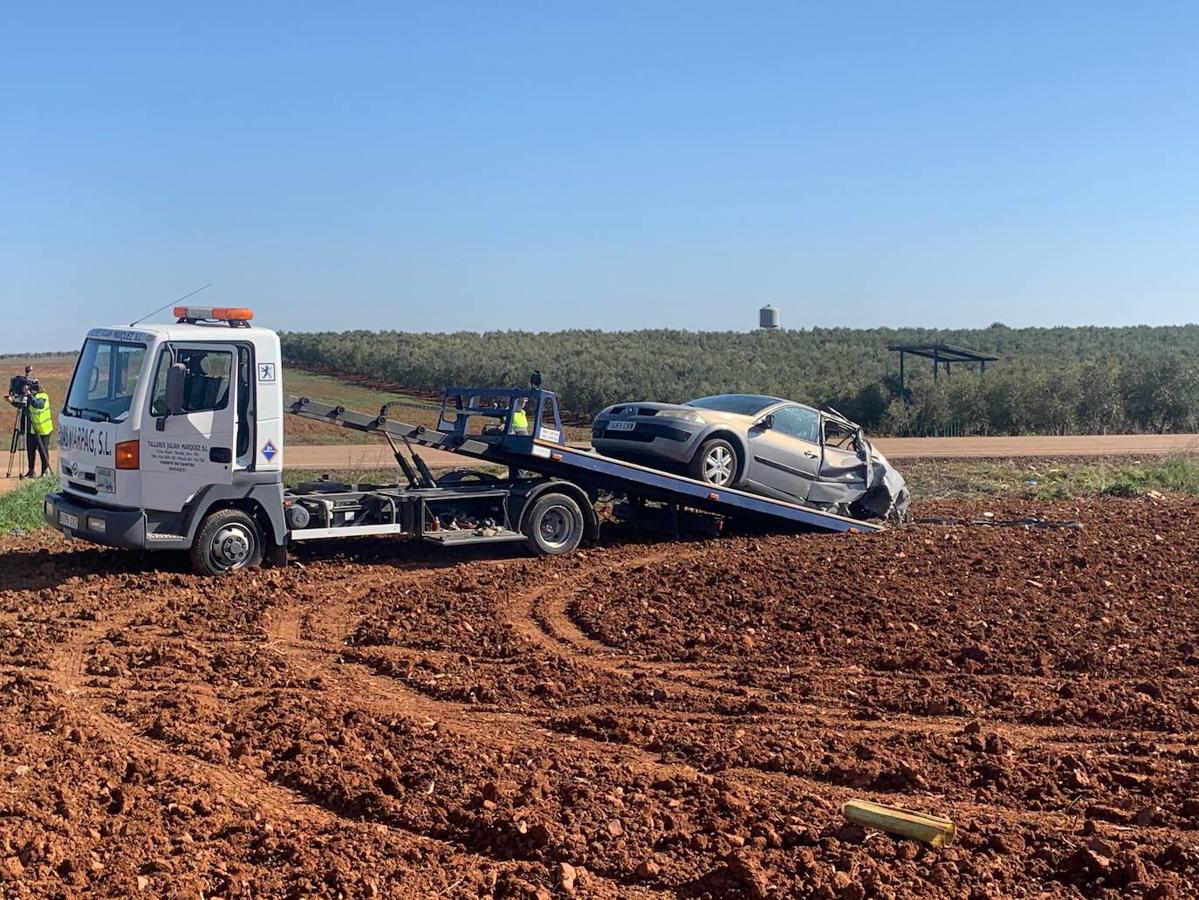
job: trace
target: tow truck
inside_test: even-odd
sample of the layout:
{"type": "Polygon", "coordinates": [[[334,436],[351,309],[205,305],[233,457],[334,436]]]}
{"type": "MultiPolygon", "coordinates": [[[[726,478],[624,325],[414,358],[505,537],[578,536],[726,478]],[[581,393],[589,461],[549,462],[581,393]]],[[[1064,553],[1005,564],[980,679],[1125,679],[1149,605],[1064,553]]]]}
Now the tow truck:
{"type": "Polygon", "coordinates": [[[281,349],[276,332],[254,324],[251,309],[179,306],[173,323],[99,328],[88,331],[59,417],[59,489],[45,497],[45,521],[68,537],[139,551],[186,550],[196,571],[211,576],[287,559],[287,548],[300,542],[371,536],[405,537],[448,547],[519,542],[536,555],[562,555],[599,536],[600,521],[595,504],[601,494],[627,497],[627,509],[672,517],[676,531],[682,516],[701,516],[716,522],[750,522],[776,529],[872,533],[882,526],[601,456],[567,442],[555,393],[535,383],[526,388],[446,387],[436,427],[410,425],[392,417],[393,403],[371,415],[284,392],[281,349]],[[379,436],[390,444],[401,476],[392,484],[346,484],[323,480],[285,487],[283,417],[288,413],[379,436]],[[489,467],[434,476],[416,447],[445,450],[489,467]]]}

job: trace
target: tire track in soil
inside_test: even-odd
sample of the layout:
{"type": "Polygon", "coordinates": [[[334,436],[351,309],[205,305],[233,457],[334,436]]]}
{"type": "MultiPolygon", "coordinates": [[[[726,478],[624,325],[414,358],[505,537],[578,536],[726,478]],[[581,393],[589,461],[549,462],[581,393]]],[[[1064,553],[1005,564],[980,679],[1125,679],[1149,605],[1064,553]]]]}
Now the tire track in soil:
{"type": "MultiPolygon", "coordinates": [[[[759,689],[756,696],[714,680],[705,673],[728,670],[714,664],[699,667],[632,658],[585,633],[568,612],[575,598],[587,589],[586,582],[598,573],[594,570],[538,586],[508,605],[509,622],[524,636],[573,663],[631,678],[634,671],[662,678],[710,698],[755,699],[766,707],[765,713],[719,715],[730,724],[751,724],[759,715],[773,722],[797,721],[805,726],[808,737],[844,736],[848,728],[884,740],[891,735],[917,735],[931,739],[957,737],[974,717],[928,716],[889,716],[886,721],[869,721],[856,716],[852,705],[817,701],[773,701],[766,697],[767,689],[759,689]]],[[[1052,747],[1068,752],[1078,752],[1080,742],[1127,741],[1130,732],[1087,726],[1043,726],[1003,721],[1004,736],[1013,748],[1052,747]]],[[[836,796],[839,802],[859,796],[862,791],[830,780],[794,772],[779,772],[748,764],[719,770],[722,778],[742,778],[773,788],[801,785],[811,791],[836,796]]],[[[950,801],[958,815],[999,818],[1016,825],[1026,820],[1029,810],[1015,802],[993,801],[980,805],[964,800],[950,801]]],[[[682,555],[664,550],[609,565],[601,573],[654,564],[668,558],[676,564],[703,555],[704,547],[682,555]]],[[[1081,825],[1083,815],[1040,809],[1038,818],[1068,833],[1081,825]]],[[[942,794],[888,791],[888,802],[917,808],[942,794]]],[[[1180,750],[1192,744],[1164,741],[1165,735],[1151,733],[1159,748],[1180,750]]],[[[688,720],[687,714],[654,709],[655,717],[688,720]]],[[[847,666],[833,668],[822,674],[862,674],[847,666]]],[[[582,710],[575,707],[558,715],[582,715],[582,710]]],[[[635,746],[640,753],[649,753],[637,745],[621,740],[619,746],[635,746]]],[[[1020,676],[1004,676],[1011,681],[1024,681],[1020,676]]],[[[1049,680],[1032,675],[1027,680],[1049,680]]],[[[914,682],[920,675],[904,676],[914,682]]],[[[605,715],[613,710],[600,706],[605,715]]]]}
{"type": "MultiPolygon", "coordinates": [[[[469,850],[454,842],[442,840],[413,829],[407,829],[390,823],[368,822],[344,816],[301,792],[249,773],[240,773],[224,766],[208,762],[185,751],[174,750],[159,741],[138,732],[133,726],[110,714],[88,699],[90,692],[109,694],[114,688],[93,688],[86,683],[85,669],[88,645],[112,630],[120,630],[140,616],[160,609],[163,604],[143,603],[108,619],[97,618],[89,627],[81,629],[51,657],[47,674],[50,685],[72,710],[83,717],[91,729],[124,752],[162,761],[170,768],[199,779],[232,806],[307,827],[315,826],[325,830],[350,828],[364,833],[381,828],[468,864],[504,868],[507,862],[469,850]]],[[[278,618],[284,632],[292,627],[288,615],[278,618]]]]}
{"type": "MultiPolygon", "coordinates": [[[[557,754],[566,749],[588,749],[602,759],[625,764],[633,769],[661,775],[676,775],[684,771],[694,774],[698,771],[688,766],[663,764],[633,745],[620,746],[620,759],[613,760],[612,745],[574,736],[555,741],[556,733],[519,714],[485,710],[458,702],[437,700],[403,685],[393,677],[375,674],[361,664],[328,660],[329,651],[341,646],[350,629],[354,600],[342,600],[321,608],[317,613],[304,613],[296,604],[281,608],[271,630],[276,636],[299,631],[304,618],[309,620],[307,637],[294,640],[279,639],[279,648],[288,665],[310,677],[318,676],[349,704],[377,716],[429,720],[469,740],[504,750],[518,746],[541,748],[557,754]]],[[[632,882],[633,874],[608,873],[588,866],[589,875],[620,889],[622,897],[675,897],[674,891],[661,891],[632,882]]],[[[499,864],[505,863],[454,839],[428,838],[458,848],[499,864]]]]}
{"type": "MultiPolygon", "coordinates": [[[[568,612],[575,599],[587,589],[586,581],[600,574],[655,564],[668,559],[675,563],[702,556],[704,548],[680,555],[666,549],[611,565],[598,573],[594,570],[534,588],[509,605],[510,623],[532,641],[574,663],[628,677],[635,673],[652,675],[713,698],[753,699],[767,708],[765,712],[748,714],[767,716],[774,722],[796,721],[810,727],[818,724],[823,730],[843,733],[845,728],[880,734],[911,733],[932,736],[956,736],[971,721],[992,722],[977,716],[891,714],[884,723],[861,718],[854,704],[832,699],[775,701],[769,698],[770,688],[757,688],[754,693],[711,677],[712,672],[728,677],[728,669],[718,664],[683,665],[626,656],[614,647],[588,635],[568,612]]],[[[1073,751],[1082,743],[1128,740],[1129,730],[1079,725],[1038,725],[1001,719],[991,724],[1001,725],[1015,746],[1054,746],[1073,751]]],[[[1195,746],[1183,735],[1154,732],[1139,733],[1163,749],[1176,751],[1195,746]]],[[[1044,685],[1056,680],[1047,676],[994,675],[1018,686],[1028,684],[1044,685]]],[[[818,670],[821,676],[864,675],[861,667],[835,666],[818,670]]],[[[915,682],[924,677],[952,680],[953,675],[887,675],[892,680],[915,682]]],[[[654,715],[664,718],[684,718],[695,722],[688,714],[654,708],[654,715]]],[[[803,670],[787,671],[773,667],[758,667],[758,671],[791,676],[802,676],[803,670]]],[[[746,713],[716,714],[712,718],[744,720],[746,713]]],[[[1119,679],[1111,679],[1110,684],[1120,684],[1119,679]]]]}
{"type": "Polygon", "coordinates": [[[109,631],[123,628],[136,617],[159,607],[143,603],[109,619],[97,619],[91,626],[80,630],[51,658],[48,671],[49,683],[74,711],[83,716],[98,733],[123,750],[158,759],[198,774],[233,804],[245,808],[264,809],[286,819],[309,821],[314,811],[320,824],[333,825],[338,817],[305,803],[298,795],[250,776],[244,776],[191,755],[171,750],[158,741],[141,734],[128,724],[103,710],[100,705],[89,700],[90,693],[107,694],[114,689],[88,686],[84,671],[88,645],[109,631]]]}
{"type": "MultiPolygon", "coordinates": [[[[298,631],[301,616],[309,618],[307,638],[289,643],[283,651],[290,665],[342,687],[343,695],[357,705],[381,716],[426,717],[469,739],[500,748],[537,747],[552,751],[582,750],[656,776],[705,776],[709,774],[689,763],[670,761],[630,741],[606,741],[545,726],[543,716],[492,710],[457,701],[439,700],[357,662],[327,662],[329,646],[340,647],[353,629],[356,605],[370,590],[355,598],[341,600],[304,614],[294,605],[281,610],[275,634],[298,631]],[[563,735],[563,743],[553,741],[554,735],[563,735]]],[[[548,619],[578,633],[577,641],[558,641],[536,618],[545,597],[555,589],[585,581],[595,573],[587,572],[523,592],[508,611],[528,611],[524,619],[509,620],[519,631],[554,653],[567,646],[567,658],[572,662],[631,677],[625,666],[638,670],[688,676],[693,668],[613,656],[614,649],[583,634],[566,614],[567,599],[558,599],[559,612],[548,619]],[[591,656],[582,649],[593,645],[604,655],[591,656]]],[[[817,704],[775,704],[791,710],[807,706],[812,716],[775,712],[751,714],[776,721],[799,720],[812,736],[845,734],[846,726],[877,732],[880,737],[911,732],[932,738],[956,736],[970,719],[940,721],[915,717],[884,723],[852,718],[846,711],[834,711],[837,721],[827,722],[828,708],[817,704]]],[[[720,778],[746,781],[768,792],[791,796],[796,788],[835,798],[837,803],[860,796],[862,791],[833,780],[742,764],[719,770],[720,778]]],[[[949,800],[957,816],[975,819],[999,819],[1016,826],[1026,821],[1029,812],[1024,806],[993,800],[981,805],[968,800],[949,800]]],[[[1078,828],[1083,814],[1039,809],[1037,818],[1067,833],[1078,828]]],[[[935,792],[888,791],[888,802],[915,808],[945,796],[935,792]]],[[[1046,726],[1024,726],[1030,747],[1046,745],[1046,731],[1068,731],[1046,726]]],[[[657,552],[609,566],[608,570],[651,564],[671,554],[657,552]]],[[[562,709],[556,715],[579,715],[589,711],[613,712],[612,706],[592,705],[562,709]]],[[[691,722],[698,721],[686,712],[650,708],[655,716],[691,722]]],[[[744,715],[709,714],[708,718],[720,724],[746,724],[744,715]]],[[[1078,742],[1063,734],[1057,742],[1064,749],[1077,752],[1078,742]]],[[[700,686],[700,693],[727,694],[700,686]]],[[[1005,724],[1005,737],[1013,728],[1005,724]]]]}
{"type": "Polygon", "coordinates": [[[625,569],[651,565],[669,559],[675,562],[696,558],[705,552],[702,548],[681,554],[674,550],[661,550],[606,566],[545,583],[521,594],[507,605],[507,621],[522,635],[545,649],[569,662],[628,678],[638,674],[656,676],[711,697],[748,699],[746,691],[711,677],[712,673],[727,675],[727,668],[713,664],[685,665],[634,658],[609,645],[590,637],[568,616],[569,601],[586,588],[585,582],[599,574],[608,574],[625,569]]]}

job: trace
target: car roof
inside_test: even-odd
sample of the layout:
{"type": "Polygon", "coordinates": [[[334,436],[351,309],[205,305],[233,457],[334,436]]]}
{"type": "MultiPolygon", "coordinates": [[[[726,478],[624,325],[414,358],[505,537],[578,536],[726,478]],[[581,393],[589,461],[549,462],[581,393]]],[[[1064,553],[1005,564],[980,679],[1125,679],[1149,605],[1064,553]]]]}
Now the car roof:
{"type": "Polygon", "coordinates": [[[700,397],[688,402],[696,402],[700,400],[735,399],[760,402],[763,407],[777,403],[784,403],[793,402],[784,399],[767,395],[763,395],[746,393],[726,393],[722,394],[700,397]]]}

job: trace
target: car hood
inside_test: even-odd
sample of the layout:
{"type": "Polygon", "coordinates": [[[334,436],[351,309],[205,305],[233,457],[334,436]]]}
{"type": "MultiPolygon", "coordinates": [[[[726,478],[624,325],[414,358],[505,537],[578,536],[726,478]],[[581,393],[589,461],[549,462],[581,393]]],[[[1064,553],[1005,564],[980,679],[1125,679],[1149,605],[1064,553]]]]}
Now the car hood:
{"type": "Polygon", "coordinates": [[[700,416],[704,422],[746,426],[757,420],[761,416],[751,416],[696,407],[686,404],[640,401],[632,401],[614,404],[602,410],[597,417],[653,416],[665,411],[673,411],[694,413],[700,416]]]}

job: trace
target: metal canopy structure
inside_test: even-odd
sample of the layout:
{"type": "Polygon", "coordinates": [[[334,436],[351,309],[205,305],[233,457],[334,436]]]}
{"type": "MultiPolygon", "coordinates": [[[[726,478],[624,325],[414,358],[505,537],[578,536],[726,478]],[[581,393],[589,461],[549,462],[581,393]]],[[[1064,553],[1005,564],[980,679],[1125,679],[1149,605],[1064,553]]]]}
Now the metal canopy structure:
{"type": "Polygon", "coordinates": [[[998,361],[998,357],[965,348],[956,347],[945,344],[913,344],[909,345],[889,345],[887,350],[899,353],[899,371],[901,391],[906,390],[905,359],[908,354],[932,360],[934,379],[938,378],[940,369],[943,364],[948,378],[951,371],[951,364],[978,364],[980,375],[984,374],[987,362],[998,361]]]}

